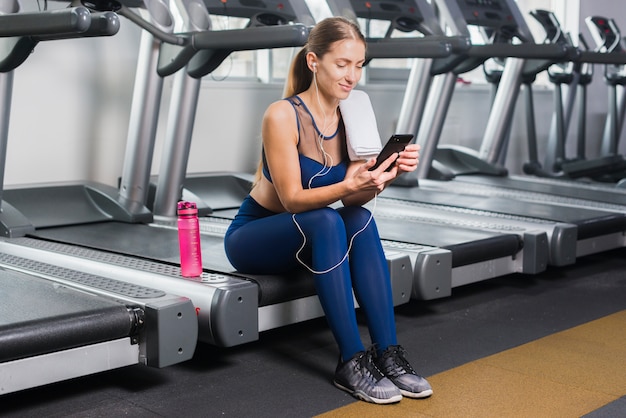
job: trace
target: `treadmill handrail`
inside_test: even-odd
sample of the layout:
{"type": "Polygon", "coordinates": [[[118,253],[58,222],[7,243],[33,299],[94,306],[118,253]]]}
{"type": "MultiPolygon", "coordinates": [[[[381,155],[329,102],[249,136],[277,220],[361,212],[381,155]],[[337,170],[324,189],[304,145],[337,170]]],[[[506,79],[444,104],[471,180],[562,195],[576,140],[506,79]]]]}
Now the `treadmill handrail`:
{"type": "Polygon", "coordinates": [[[23,63],[31,54],[36,45],[41,41],[46,41],[77,38],[115,35],[120,29],[119,17],[114,12],[92,13],[84,7],[74,8],[51,12],[28,13],[26,20],[18,14],[0,16],[0,31],[5,37],[0,39],[0,73],[10,72],[23,63]],[[24,24],[16,28],[14,36],[10,36],[9,30],[19,24],[24,24]],[[32,28],[32,32],[27,31],[32,28]]]}
{"type": "Polygon", "coordinates": [[[192,34],[190,42],[197,49],[228,49],[234,51],[258,49],[265,49],[296,46],[300,46],[305,44],[308,36],[309,29],[303,24],[293,24],[291,25],[250,27],[250,28],[219,31],[205,31],[192,34]]]}
{"type": "Polygon", "coordinates": [[[437,35],[433,36],[428,36],[428,39],[445,39],[451,44],[452,52],[449,57],[434,59],[430,69],[430,75],[437,75],[452,72],[460,66],[467,58],[467,53],[472,47],[470,38],[465,36],[444,36],[437,35]]]}
{"type": "Polygon", "coordinates": [[[493,58],[518,58],[532,60],[540,60],[539,62],[535,61],[528,65],[528,73],[537,73],[553,63],[561,61],[569,61],[579,56],[579,51],[575,48],[561,45],[525,43],[519,44],[497,43],[493,44],[485,44],[471,45],[468,50],[462,53],[451,56],[450,62],[436,62],[431,70],[431,74],[440,74],[451,71],[457,74],[467,73],[482,64],[488,59],[493,58]]]}
{"type": "Polygon", "coordinates": [[[135,24],[149,33],[157,39],[165,43],[176,45],[185,45],[187,39],[184,37],[169,33],[149,22],[141,16],[131,10],[126,6],[122,4],[119,8],[112,10],[123,16],[135,24]]]}
{"type": "Polygon", "coordinates": [[[511,44],[497,43],[495,44],[473,45],[468,52],[469,57],[500,58],[544,59],[559,61],[562,60],[571,60],[576,58],[580,55],[580,51],[575,48],[562,45],[525,43],[517,44],[511,44]]]}
{"type": "Polygon", "coordinates": [[[576,61],[587,63],[605,64],[622,65],[626,65],[626,54],[622,52],[611,53],[607,52],[587,51],[580,51],[580,58],[576,61]]]}
{"type": "Polygon", "coordinates": [[[451,47],[452,54],[460,54],[469,51],[472,47],[471,38],[464,36],[454,36],[432,35],[428,35],[426,38],[431,41],[439,41],[448,43],[451,47]]]}
{"type": "Polygon", "coordinates": [[[449,56],[453,52],[452,44],[446,40],[432,39],[429,36],[424,38],[385,38],[367,39],[367,49],[366,54],[368,59],[379,58],[444,58],[449,56]]]}
{"type": "Polygon", "coordinates": [[[0,73],[7,73],[12,71],[24,62],[30,55],[35,47],[39,42],[31,37],[16,37],[14,38],[8,38],[0,39],[0,73]]]}
{"type": "Polygon", "coordinates": [[[118,15],[113,12],[91,12],[91,21],[89,26],[85,31],[69,33],[53,34],[42,34],[33,36],[33,38],[39,41],[47,41],[78,38],[112,36],[118,33],[120,26],[120,20],[118,15]]]}
{"type": "Polygon", "coordinates": [[[308,36],[308,28],[300,23],[291,25],[255,27],[218,31],[207,31],[175,34],[186,39],[185,46],[181,46],[165,43],[161,43],[157,73],[162,77],[173,74],[191,62],[199,51],[206,51],[210,52],[198,58],[194,63],[195,70],[188,74],[195,78],[199,78],[209,73],[233,51],[301,46],[305,44],[308,36]]]}
{"type": "Polygon", "coordinates": [[[89,10],[81,5],[73,8],[40,12],[28,12],[0,15],[0,37],[31,36],[83,32],[87,31],[91,24],[91,14],[89,10]]]}

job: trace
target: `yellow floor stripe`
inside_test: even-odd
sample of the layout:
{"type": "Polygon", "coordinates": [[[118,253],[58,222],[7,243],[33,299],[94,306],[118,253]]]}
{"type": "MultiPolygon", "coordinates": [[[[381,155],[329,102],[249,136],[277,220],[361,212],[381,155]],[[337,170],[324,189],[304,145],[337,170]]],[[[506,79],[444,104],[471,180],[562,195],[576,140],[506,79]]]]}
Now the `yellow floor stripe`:
{"type": "Polygon", "coordinates": [[[435,394],[430,398],[423,400],[404,399],[398,404],[383,406],[357,402],[319,416],[324,418],[339,417],[482,417],[580,417],[626,395],[626,311],[617,313],[582,325],[458,367],[429,377],[435,394]]]}

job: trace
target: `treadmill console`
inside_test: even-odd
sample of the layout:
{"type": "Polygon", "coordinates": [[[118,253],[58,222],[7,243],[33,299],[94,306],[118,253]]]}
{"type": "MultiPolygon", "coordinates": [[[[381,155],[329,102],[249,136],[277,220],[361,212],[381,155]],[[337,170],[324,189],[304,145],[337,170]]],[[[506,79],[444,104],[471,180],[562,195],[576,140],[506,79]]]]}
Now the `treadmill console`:
{"type": "MultiPolygon", "coordinates": [[[[548,73],[550,81],[556,84],[570,84],[573,80],[574,72],[578,73],[579,77],[579,83],[587,83],[591,81],[591,75],[593,66],[586,64],[575,63],[571,61],[566,61],[552,64],[548,69],[548,73]]],[[[573,45],[569,36],[564,33],[558,20],[553,12],[540,9],[530,11],[530,15],[536,19],[541,25],[546,33],[546,38],[544,42],[548,44],[563,45],[567,47],[572,47],[573,45]]]]}
{"type": "MultiPolygon", "coordinates": [[[[626,51],[621,43],[622,39],[619,29],[613,19],[596,16],[591,16],[585,19],[585,20],[595,42],[597,46],[596,51],[612,54],[624,54],[626,51]]],[[[626,85],[626,66],[622,65],[606,65],[604,75],[605,81],[610,85],[626,85]]]]}
{"type": "Polygon", "coordinates": [[[203,0],[210,14],[244,18],[249,18],[252,25],[261,26],[283,25],[292,22],[297,21],[297,15],[291,6],[288,1],[274,0],[203,0]]]}
{"type": "Polygon", "coordinates": [[[553,12],[540,9],[538,9],[530,12],[531,16],[535,18],[542,26],[546,33],[546,43],[568,45],[566,46],[571,46],[571,41],[562,30],[559,22],[553,12]]]}
{"type": "Polygon", "coordinates": [[[505,1],[501,0],[457,0],[460,9],[467,24],[477,26],[497,29],[505,26],[512,27],[517,27],[515,20],[511,11],[505,1]]]}
{"type": "Polygon", "coordinates": [[[621,45],[621,36],[618,28],[613,19],[596,16],[591,16],[586,19],[587,25],[597,46],[597,50],[600,52],[607,52],[611,53],[616,52],[622,52],[624,51],[621,45]]]}
{"type": "Polygon", "coordinates": [[[420,11],[416,6],[415,0],[372,0],[368,1],[358,0],[349,0],[357,17],[361,18],[382,20],[392,22],[395,29],[405,32],[410,32],[415,31],[422,32],[423,30],[421,23],[425,20],[420,11]]]}

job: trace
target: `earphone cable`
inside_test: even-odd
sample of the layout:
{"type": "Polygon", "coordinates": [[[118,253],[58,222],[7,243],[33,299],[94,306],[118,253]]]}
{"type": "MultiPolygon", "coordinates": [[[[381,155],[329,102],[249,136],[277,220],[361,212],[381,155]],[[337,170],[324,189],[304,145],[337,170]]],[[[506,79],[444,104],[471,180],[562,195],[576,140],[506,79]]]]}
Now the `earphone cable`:
{"type": "MultiPolygon", "coordinates": [[[[353,234],[349,241],[348,247],[346,252],[339,262],[333,266],[327,269],[319,271],[315,270],[304,262],[300,257],[300,255],[306,245],[307,241],[306,235],[296,219],[296,213],[292,214],[292,219],[303,238],[303,243],[296,252],[295,256],[298,262],[304,266],[308,270],[314,274],[323,274],[328,273],[340,266],[348,257],[353,245],[354,239],[369,226],[373,218],[377,203],[377,198],[378,192],[374,196],[374,205],[369,217],[364,226],[353,234]]],[[[324,133],[327,127],[327,117],[321,103],[315,72],[313,72],[313,79],[316,92],[317,101],[323,116],[323,127],[320,132],[318,128],[318,143],[323,160],[323,168],[311,177],[308,183],[308,188],[311,189],[313,179],[328,174],[332,168],[333,164],[333,158],[324,150],[323,143],[324,133]]]]}

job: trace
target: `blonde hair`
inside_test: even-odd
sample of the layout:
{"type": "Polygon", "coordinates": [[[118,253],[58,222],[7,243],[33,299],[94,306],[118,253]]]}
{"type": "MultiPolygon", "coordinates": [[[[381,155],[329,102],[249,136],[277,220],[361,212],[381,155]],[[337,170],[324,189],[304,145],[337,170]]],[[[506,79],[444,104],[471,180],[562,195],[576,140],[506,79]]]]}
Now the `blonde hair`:
{"type": "MultiPolygon", "coordinates": [[[[361,40],[367,46],[366,40],[359,27],[358,24],[344,17],[331,17],[323,20],[316,24],[311,30],[308,37],[307,42],[294,58],[291,63],[287,79],[284,86],[283,97],[290,97],[301,93],[309,88],[313,80],[313,73],[308,67],[306,59],[306,55],[311,52],[321,59],[325,54],[329,52],[335,42],[350,39],[361,40]]],[[[255,184],[261,179],[263,163],[261,159],[256,172],[254,183],[255,184]]]]}

